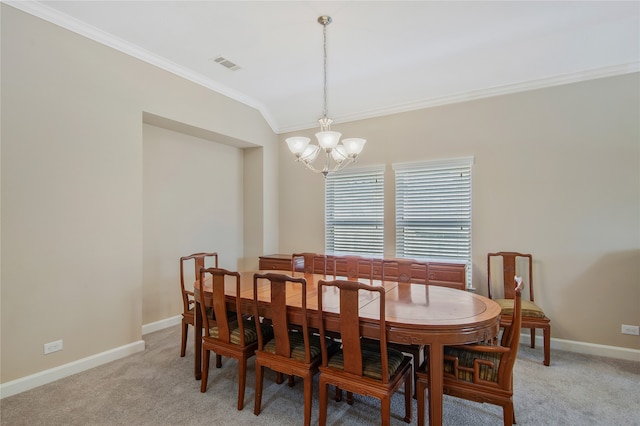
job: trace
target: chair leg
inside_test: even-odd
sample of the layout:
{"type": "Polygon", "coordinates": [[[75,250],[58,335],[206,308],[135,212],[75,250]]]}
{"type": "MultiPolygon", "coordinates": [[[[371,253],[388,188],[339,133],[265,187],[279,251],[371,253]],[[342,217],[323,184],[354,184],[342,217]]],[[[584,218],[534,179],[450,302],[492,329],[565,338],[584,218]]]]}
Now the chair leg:
{"type": "Polygon", "coordinates": [[[382,426],[389,426],[390,424],[390,409],[391,401],[389,396],[388,396],[381,398],[381,422],[382,426]]]}
{"type": "Polygon", "coordinates": [[[347,404],[349,405],[353,405],[354,403],[353,393],[349,391],[347,391],[347,395],[346,400],[347,398],[347,404]]]}
{"type": "Polygon", "coordinates": [[[312,392],[313,378],[311,374],[304,378],[304,426],[310,426],[311,422],[312,402],[312,392]]]}
{"type": "Polygon", "coordinates": [[[426,383],[419,379],[416,385],[417,401],[417,406],[418,426],[425,426],[425,414],[426,412],[425,399],[426,383]]]}
{"type": "Polygon", "coordinates": [[[261,410],[261,400],[262,396],[263,384],[264,366],[260,365],[256,361],[256,365],[255,367],[256,371],[255,398],[254,409],[254,413],[256,416],[260,414],[261,410]]]}
{"type": "Polygon", "coordinates": [[[182,336],[181,343],[181,349],[180,356],[183,357],[185,356],[188,336],[188,330],[189,324],[183,322],[182,336]]]}
{"type": "Polygon", "coordinates": [[[202,353],[202,360],[203,364],[202,368],[201,385],[201,391],[202,393],[206,392],[207,386],[209,367],[210,350],[206,350],[203,346],[202,353]]]}
{"type": "Polygon", "coordinates": [[[238,360],[239,375],[238,394],[238,404],[237,409],[242,410],[244,406],[244,400],[246,380],[246,373],[247,361],[246,356],[238,360]]]}
{"type": "Polygon", "coordinates": [[[339,402],[343,401],[342,400],[342,390],[338,387],[336,385],[335,390],[335,394],[334,401],[339,402]]]}
{"type": "Polygon", "coordinates": [[[535,328],[531,328],[530,331],[530,346],[531,348],[535,348],[535,328]]]}
{"type": "Polygon", "coordinates": [[[293,375],[289,375],[288,380],[288,386],[290,387],[294,387],[295,385],[295,376],[293,375]]]}
{"type": "Polygon", "coordinates": [[[513,403],[511,402],[503,406],[503,420],[504,426],[512,426],[514,422],[515,419],[513,403]]]}
{"type": "MultiPolygon", "coordinates": [[[[404,421],[407,423],[411,423],[412,413],[412,383],[414,379],[414,375],[410,373],[406,378],[404,383],[405,409],[405,414],[404,421]]],[[[415,380],[417,380],[417,376],[415,376],[415,380]]]]}
{"type": "Polygon", "coordinates": [[[549,367],[550,363],[550,327],[548,327],[543,330],[544,346],[544,365],[549,367]]]}
{"type": "Polygon", "coordinates": [[[412,370],[413,384],[414,382],[413,389],[413,399],[417,398],[417,385],[416,387],[417,381],[417,369],[421,364],[422,361],[421,352],[422,347],[418,347],[412,354],[413,358],[412,370]]]}
{"type": "Polygon", "coordinates": [[[326,424],[328,396],[328,384],[324,383],[320,380],[319,391],[319,426],[325,426],[326,424]]]}
{"type": "MultiPolygon", "coordinates": [[[[334,399],[337,403],[338,402],[342,401],[342,389],[336,386],[334,399]]],[[[353,405],[354,403],[353,393],[348,391],[347,390],[347,395],[346,400],[349,405],[353,405]]]]}

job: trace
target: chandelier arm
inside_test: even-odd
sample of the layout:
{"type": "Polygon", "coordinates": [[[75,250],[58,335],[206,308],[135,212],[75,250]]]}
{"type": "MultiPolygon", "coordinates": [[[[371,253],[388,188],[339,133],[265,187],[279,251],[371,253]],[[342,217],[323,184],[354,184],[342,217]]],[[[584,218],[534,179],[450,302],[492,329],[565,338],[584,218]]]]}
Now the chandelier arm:
{"type": "Polygon", "coordinates": [[[309,170],[315,173],[323,173],[325,172],[321,169],[316,169],[313,165],[312,163],[306,162],[303,161],[303,163],[306,167],[309,170]]]}
{"type": "Polygon", "coordinates": [[[353,162],[350,158],[339,163],[337,163],[331,171],[331,172],[335,172],[343,169],[353,162]]]}
{"type": "Polygon", "coordinates": [[[323,163],[324,165],[322,169],[315,168],[313,165],[313,162],[306,161],[300,158],[295,159],[297,162],[301,162],[307,169],[315,173],[320,174],[326,175],[343,169],[352,163],[356,162],[356,158],[348,157],[339,163],[335,163],[333,167],[329,167],[330,161],[327,155],[323,163]]]}

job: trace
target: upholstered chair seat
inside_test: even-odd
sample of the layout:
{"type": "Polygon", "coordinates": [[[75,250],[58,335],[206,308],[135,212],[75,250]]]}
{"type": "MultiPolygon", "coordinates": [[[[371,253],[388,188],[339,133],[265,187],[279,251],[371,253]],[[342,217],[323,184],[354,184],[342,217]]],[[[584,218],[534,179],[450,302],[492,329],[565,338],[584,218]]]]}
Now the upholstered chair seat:
{"type": "MultiPolygon", "coordinates": [[[[289,331],[289,339],[291,347],[290,356],[293,359],[300,361],[305,361],[305,355],[304,336],[301,331],[289,331]]],[[[312,333],[309,337],[309,349],[311,360],[318,358],[321,354],[321,341],[319,336],[312,333]]],[[[334,353],[338,351],[340,347],[340,343],[336,342],[331,339],[325,339],[325,345],[327,345],[327,349],[330,353],[334,353]]],[[[273,339],[265,344],[263,351],[273,354],[276,354],[276,343],[273,339]]]]}
{"type": "MultiPolygon", "coordinates": [[[[363,376],[378,380],[382,380],[382,358],[379,348],[368,345],[362,345],[362,360],[363,376]]],[[[403,353],[395,349],[387,348],[388,360],[388,367],[389,375],[392,376],[395,374],[405,358],[403,353]]],[[[341,349],[337,353],[329,358],[328,366],[337,369],[344,370],[344,355],[341,349]]]]}
{"type": "MultiPolygon", "coordinates": [[[[244,324],[244,330],[245,344],[253,343],[257,341],[257,333],[254,319],[250,317],[243,318],[244,324]]],[[[229,323],[230,333],[230,342],[234,344],[240,344],[240,328],[237,320],[236,320],[229,323]]],[[[261,322],[262,335],[269,339],[273,337],[273,331],[271,326],[261,322]]],[[[209,330],[211,338],[219,338],[219,330],[216,325],[209,330]]]]}
{"type": "MultiPolygon", "coordinates": [[[[538,306],[534,303],[528,300],[522,300],[522,313],[523,317],[540,318],[544,318],[545,314],[543,310],[538,306]]],[[[513,315],[513,311],[514,299],[493,299],[501,306],[501,314],[511,316],[513,315]]]]}

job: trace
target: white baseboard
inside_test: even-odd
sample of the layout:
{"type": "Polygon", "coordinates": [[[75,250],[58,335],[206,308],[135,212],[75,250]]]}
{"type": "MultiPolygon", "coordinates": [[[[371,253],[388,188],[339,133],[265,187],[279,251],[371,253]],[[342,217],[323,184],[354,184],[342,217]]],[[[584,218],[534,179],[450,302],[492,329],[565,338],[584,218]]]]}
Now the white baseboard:
{"type": "MultiPolygon", "coordinates": [[[[567,340],[563,339],[551,338],[551,348],[555,349],[591,355],[601,356],[625,360],[640,362],[640,350],[627,348],[575,341],[567,340]]],[[[522,333],[520,339],[520,344],[530,345],[530,334],[526,333],[522,333]]],[[[541,331],[536,334],[535,343],[537,347],[543,348],[543,338],[541,331]]],[[[553,364],[553,358],[550,363],[553,364]]]]}
{"type": "MultiPolygon", "coordinates": [[[[5,383],[0,384],[0,399],[7,397],[29,390],[95,367],[127,356],[144,350],[145,346],[144,339],[124,346],[116,348],[66,364],[31,375],[5,383]]],[[[142,326],[142,335],[177,325],[181,324],[181,315],[177,315],[157,322],[146,324],[142,326]]]]}
{"type": "MultiPolygon", "coordinates": [[[[20,393],[54,381],[98,366],[144,350],[145,346],[144,339],[136,342],[116,348],[57,367],[5,383],[0,384],[0,399],[20,393]]],[[[640,350],[596,344],[552,338],[551,343],[551,348],[561,350],[592,355],[601,356],[640,362],[640,350]]],[[[159,321],[143,325],[142,330],[143,335],[181,324],[181,314],[159,321]]],[[[529,344],[530,334],[521,333],[521,344],[529,344]]],[[[536,346],[542,348],[544,338],[540,335],[536,335],[536,346]]]]}
{"type": "Polygon", "coordinates": [[[0,384],[0,399],[20,393],[84,371],[130,355],[145,350],[145,344],[144,339],[94,355],[50,369],[8,382],[0,384]]]}
{"type": "Polygon", "coordinates": [[[173,317],[167,318],[166,319],[143,325],[142,328],[142,335],[143,335],[171,327],[177,325],[181,324],[182,320],[182,315],[178,315],[173,317]]]}

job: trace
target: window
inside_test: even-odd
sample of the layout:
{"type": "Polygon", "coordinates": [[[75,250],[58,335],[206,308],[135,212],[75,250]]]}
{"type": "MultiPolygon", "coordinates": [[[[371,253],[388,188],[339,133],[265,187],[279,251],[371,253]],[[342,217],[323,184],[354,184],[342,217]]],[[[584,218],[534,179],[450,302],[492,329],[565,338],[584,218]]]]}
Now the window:
{"type": "Polygon", "coordinates": [[[330,174],[326,177],[325,186],[325,249],[327,253],[338,253],[359,254],[373,256],[383,256],[384,250],[383,238],[384,222],[384,166],[353,169],[330,174]]]}
{"type": "MultiPolygon", "coordinates": [[[[418,163],[393,164],[396,178],[396,257],[424,258],[461,261],[470,264],[471,256],[471,169],[473,157],[418,163]]],[[[468,268],[467,282],[470,287],[471,268],[468,268]]]]}

